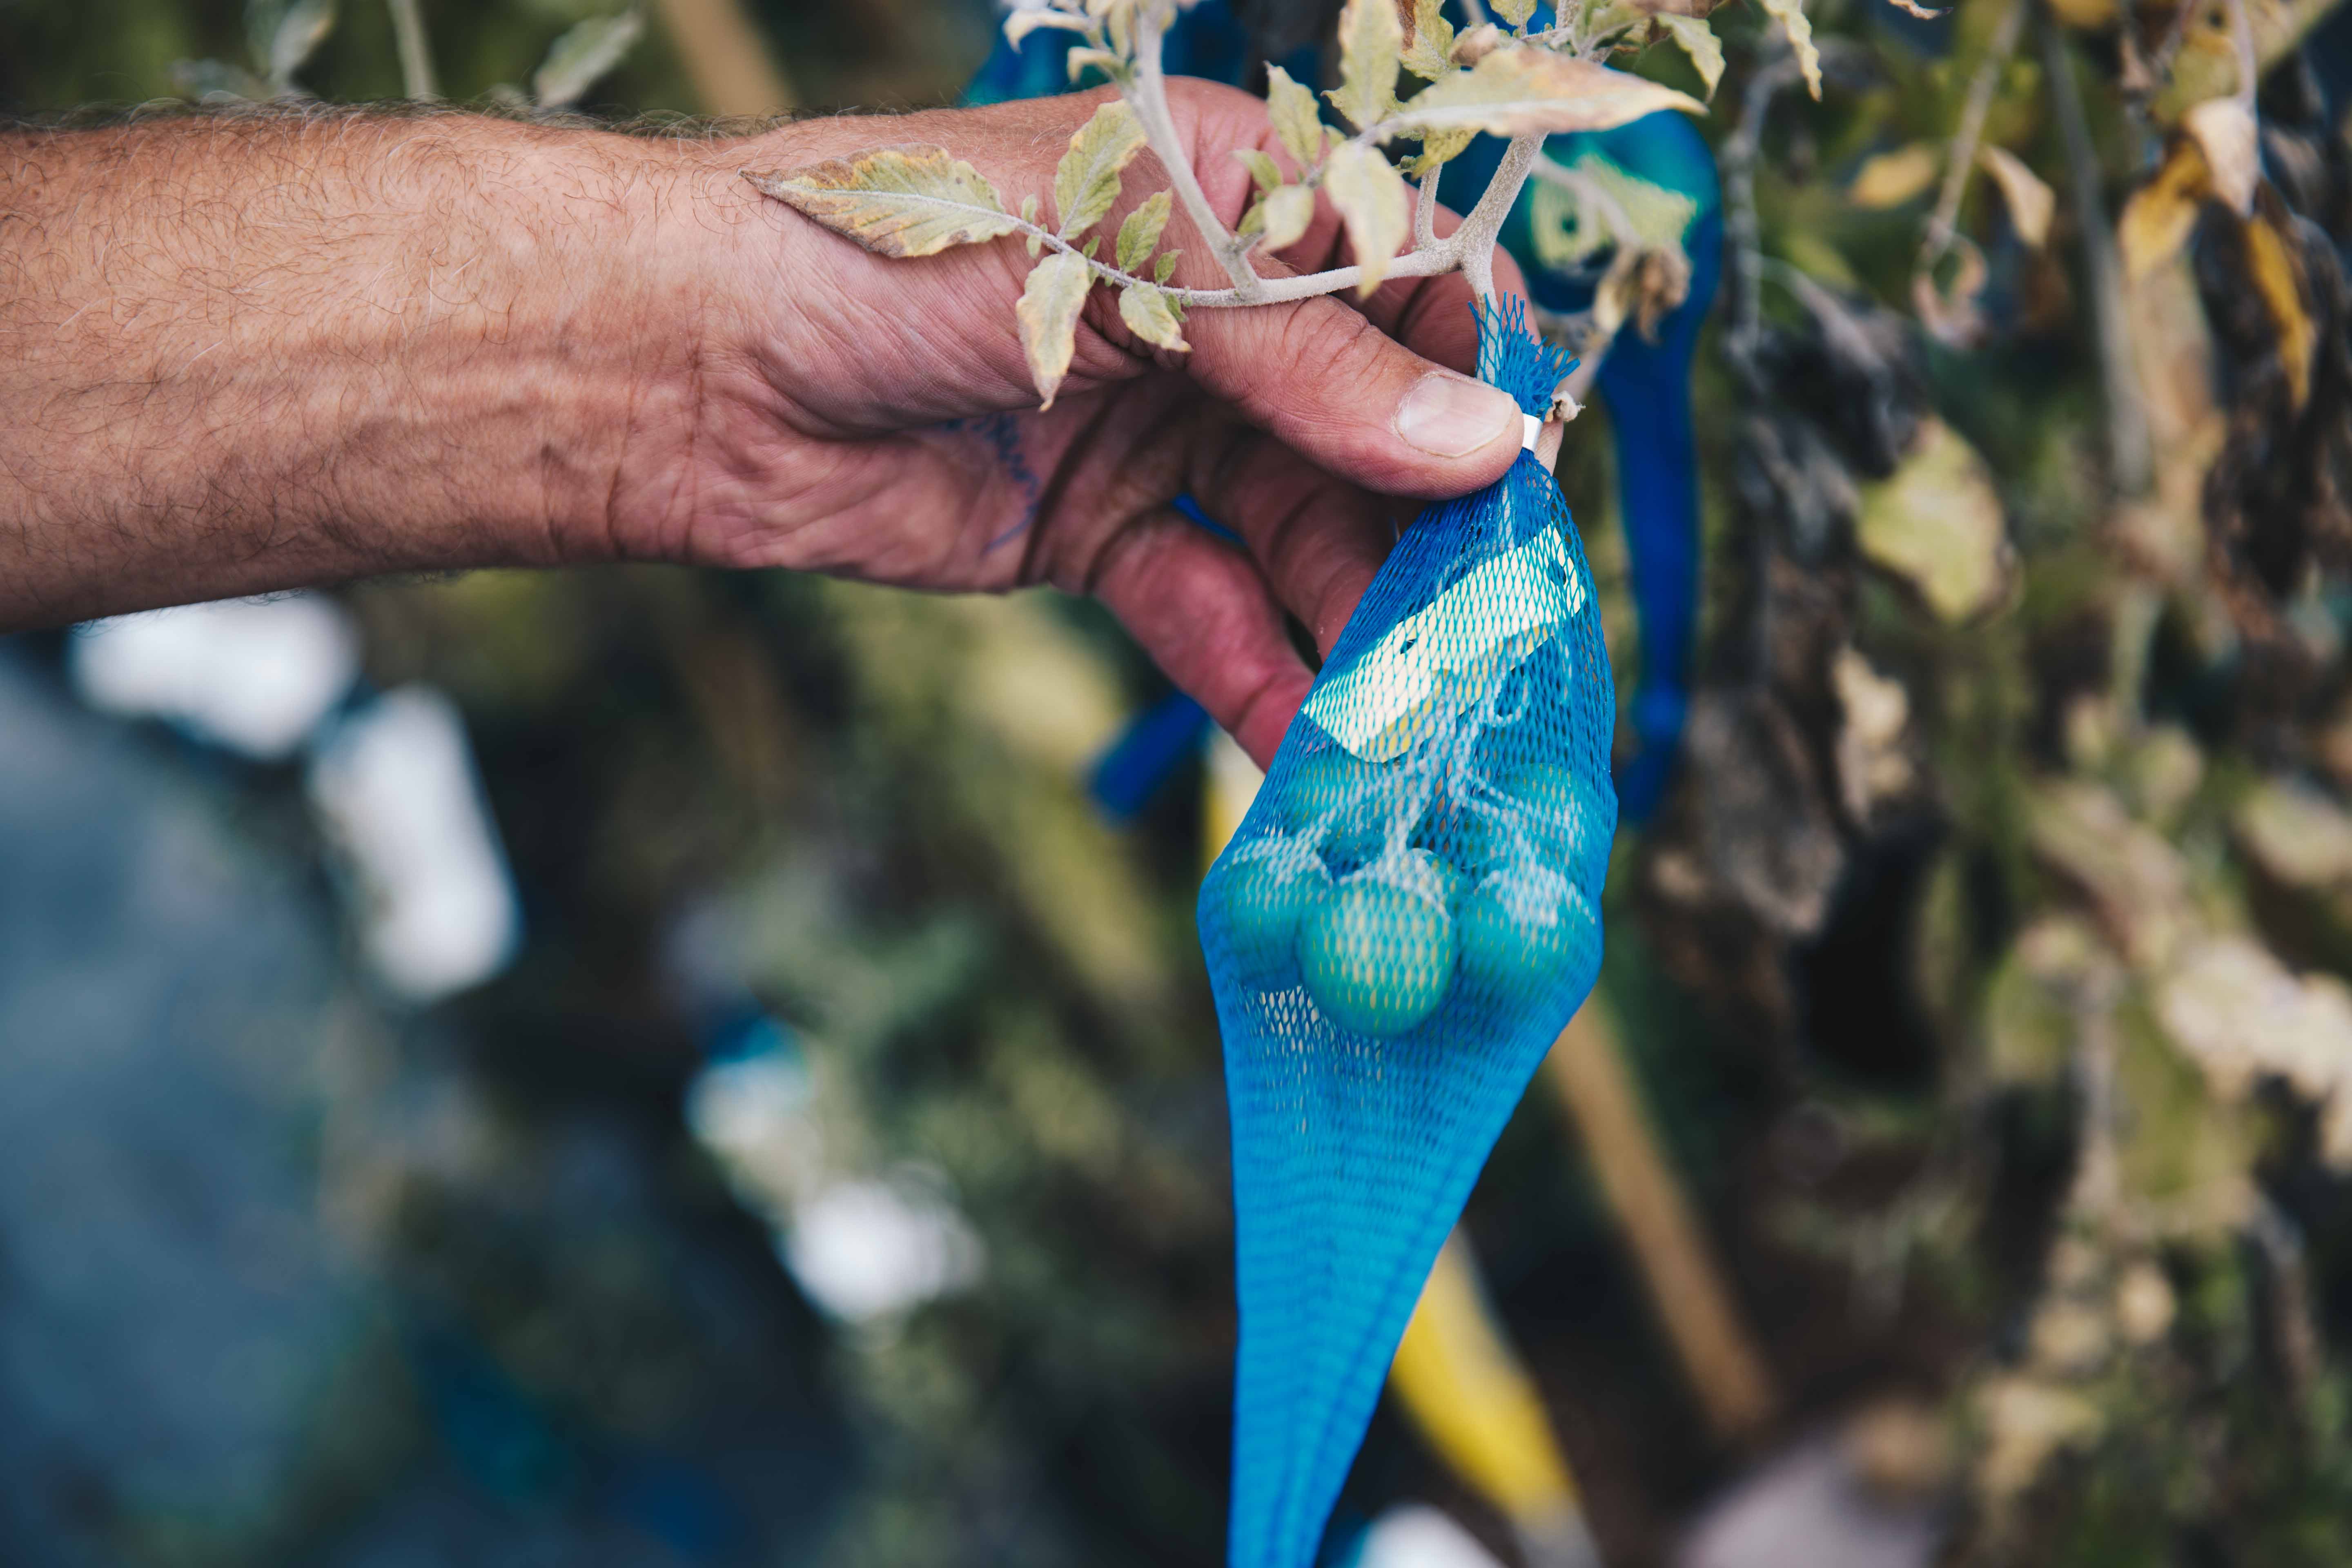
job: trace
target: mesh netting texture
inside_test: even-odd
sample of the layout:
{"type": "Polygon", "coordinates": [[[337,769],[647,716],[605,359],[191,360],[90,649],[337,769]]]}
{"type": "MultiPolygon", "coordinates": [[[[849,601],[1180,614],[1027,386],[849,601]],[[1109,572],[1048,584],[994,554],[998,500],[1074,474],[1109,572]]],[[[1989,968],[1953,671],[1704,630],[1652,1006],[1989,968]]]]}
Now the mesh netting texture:
{"type": "MultiPolygon", "coordinates": [[[[1307,1568],[1369,1422],[1382,1381],[1434,1258],[1527,1082],[1597,977],[1602,946],[1598,908],[1617,811],[1608,767],[1615,703],[1590,570],[1553,475],[1527,451],[1486,489],[1427,510],[1402,536],[1354,614],[1284,741],[1249,814],[1203,883],[1199,921],[1223,1036],[1232,1125],[1240,1317],[1230,1543],[1231,1568],[1307,1568]]],[[[1541,418],[1571,363],[1529,336],[1516,300],[1482,316],[1479,374],[1541,418]]]]}

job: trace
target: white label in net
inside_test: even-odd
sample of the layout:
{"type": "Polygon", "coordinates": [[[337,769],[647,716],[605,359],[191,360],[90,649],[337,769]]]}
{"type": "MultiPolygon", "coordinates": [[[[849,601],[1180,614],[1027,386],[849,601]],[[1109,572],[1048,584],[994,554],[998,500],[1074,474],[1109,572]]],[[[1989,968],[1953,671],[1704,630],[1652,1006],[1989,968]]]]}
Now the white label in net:
{"type": "Polygon", "coordinates": [[[1484,562],[1423,609],[1394,626],[1349,668],[1317,685],[1305,704],[1306,714],[1345,749],[1369,761],[1386,762],[1403,754],[1428,735],[1437,720],[1483,702],[1531,655],[1583,607],[1583,588],[1556,529],[1547,528],[1526,544],[1484,562]]]}

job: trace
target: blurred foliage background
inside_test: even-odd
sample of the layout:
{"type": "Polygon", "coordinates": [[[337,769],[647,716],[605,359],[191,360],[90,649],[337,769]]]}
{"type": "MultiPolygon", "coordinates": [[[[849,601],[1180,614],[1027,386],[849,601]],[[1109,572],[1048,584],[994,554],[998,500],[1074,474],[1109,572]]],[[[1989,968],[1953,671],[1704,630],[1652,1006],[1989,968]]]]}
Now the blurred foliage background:
{"type": "MultiPolygon", "coordinates": [[[[2344,1349],[2352,1318],[2352,686],[2347,686],[2352,185],[2327,6],[2256,4],[2264,174],[2242,211],[2199,160],[2174,84],[2231,48],[2230,15],[2200,6],[1970,0],[1939,18],[1826,0],[1824,100],[1801,99],[1756,15],[1717,13],[1734,58],[1707,128],[1733,187],[1732,268],[1696,385],[1707,505],[1706,651],[1680,785],[1654,827],[1618,847],[1598,1032],[1529,1095],[1474,1198],[1464,1235],[1612,1563],[2321,1563],[2352,1555],[2344,1349]],[[1957,245],[1913,276],[1972,91],[2002,167],[1948,204],[1957,245]],[[1708,1298],[1696,1342],[1675,1288],[1708,1298]]],[[[455,701],[523,932],[495,978],[421,1006],[369,967],[364,889],[298,754],[259,758],[90,707],[79,633],[0,646],[0,1554],[21,1563],[1205,1563],[1220,1560],[1234,1329],[1220,1062],[1191,918],[1215,772],[1184,768],[1129,822],[1108,821],[1085,792],[1094,757],[1166,687],[1093,606],[1050,596],[946,601],[778,575],[620,569],[365,583],[341,592],[365,694],[431,689],[455,701]]],[[[952,99],[990,44],[979,0],[670,2],[572,102],[610,117],[925,105],[952,99]]],[[[293,8],[169,0],[0,0],[0,112],[39,117],[268,88],[268,49],[293,8]]],[[[421,6],[442,94],[525,113],[551,46],[613,8],[565,0],[421,6]]],[[[1503,1563],[1538,1561],[1458,1453],[1396,1403],[1377,1420],[1333,1541],[1404,1500],[1432,1501],[1503,1563]]],[[[1600,408],[1572,426],[1559,470],[1594,559],[1622,679],[1637,662],[1600,408]]],[[[322,100],[394,99],[406,88],[392,7],[348,0],[293,77],[322,100]]]]}

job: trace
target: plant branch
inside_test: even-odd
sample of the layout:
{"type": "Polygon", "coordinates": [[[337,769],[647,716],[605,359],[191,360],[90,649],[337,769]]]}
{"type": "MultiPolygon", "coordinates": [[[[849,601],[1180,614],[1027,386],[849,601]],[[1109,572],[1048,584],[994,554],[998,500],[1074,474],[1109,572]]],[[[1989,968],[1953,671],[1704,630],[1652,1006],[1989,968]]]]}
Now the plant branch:
{"type": "Polygon", "coordinates": [[[1162,64],[1163,11],[1147,0],[1135,16],[1134,75],[1131,83],[1121,83],[1120,90],[1140,121],[1149,144],[1166,168],[1179,200],[1233,282],[1234,293],[1245,302],[1260,300],[1265,285],[1247,259],[1246,249],[1223,224],[1202,190],[1177,132],[1168,104],[1162,64]]]}
{"type": "Polygon", "coordinates": [[[1413,245],[1416,251],[1427,248],[1435,244],[1434,217],[1437,203],[1437,194],[1444,165],[1439,164],[1433,167],[1418,183],[1412,229],[1413,245]]]}
{"type": "Polygon", "coordinates": [[[404,96],[413,100],[435,100],[439,95],[426,33],[418,0],[387,0],[395,34],[397,50],[402,70],[404,96]]]}
{"type": "Polygon", "coordinates": [[[1959,207],[1975,161],[1989,108],[2001,71],[2015,51],[2028,8],[2028,0],[2011,0],[1969,84],[1937,203],[1928,223],[1916,270],[1926,273],[1953,249],[1959,207]]]}
{"type": "Polygon", "coordinates": [[[2153,481],[2152,445],[2125,296],[2125,281],[2112,226],[2105,212],[2096,156],[2067,46],[2054,18],[2045,16],[2042,24],[2045,71],[2065,151],[2071,194],[2080,236],[2106,408],[2110,479],[2120,495],[2134,496],[2145,492],[2153,481]]]}
{"type": "Polygon", "coordinates": [[[1475,298],[1485,305],[1493,305],[1496,296],[1492,255],[1498,233],[1534,166],[1545,139],[1540,133],[1513,138],[1486,191],[1465,221],[1447,242],[1472,287],[1475,298]]]}
{"type": "MultiPolygon", "coordinates": [[[[1239,289],[1202,289],[1152,284],[1150,280],[1098,259],[1040,225],[1002,213],[991,216],[1010,217],[1019,233],[1057,252],[1081,257],[1098,279],[1118,287],[1147,285],[1160,289],[1169,299],[1190,308],[1225,308],[1292,302],[1337,292],[1358,286],[1363,274],[1360,266],[1349,266],[1286,278],[1267,279],[1252,276],[1255,287],[1246,292],[1239,289]]],[[[1400,255],[1384,269],[1383,278],[1435,276],[1453,269],[1463,258],[1457,245],[1467,226],[1448,239],[1400,255]]]]}
{"type": "Polygon", "coordinates": [[[1760,229],[1755,194],[1755,170],[1764,125],[1773,97],[1798,79],[1801,67],[1783,40],[1773,58],[1755,72],[1743,90],[1739,117],[1732,134],[1723,142],[1720,157],[1726,220],[1727,252],[1734,284],[1727,352],[1744,375],[1751,371],[1753,352],[1761,330],[1761,274],[1760,229]]]}

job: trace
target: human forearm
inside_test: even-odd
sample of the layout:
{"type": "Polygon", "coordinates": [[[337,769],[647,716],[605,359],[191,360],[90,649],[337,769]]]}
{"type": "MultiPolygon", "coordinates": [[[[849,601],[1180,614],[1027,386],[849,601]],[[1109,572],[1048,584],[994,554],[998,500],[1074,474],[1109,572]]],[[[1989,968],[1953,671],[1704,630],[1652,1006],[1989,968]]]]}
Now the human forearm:
{"type": "Polygon", "coordinates": [[[663,145],[463,115],[185,118],[100,131],[0,136],[0,628],[390,570],[553,561],[604,551],[599,534],[635,429],[685,422],[696,353],[692,269],[664,265],[653,233],[681,159],[663,145]]]}

